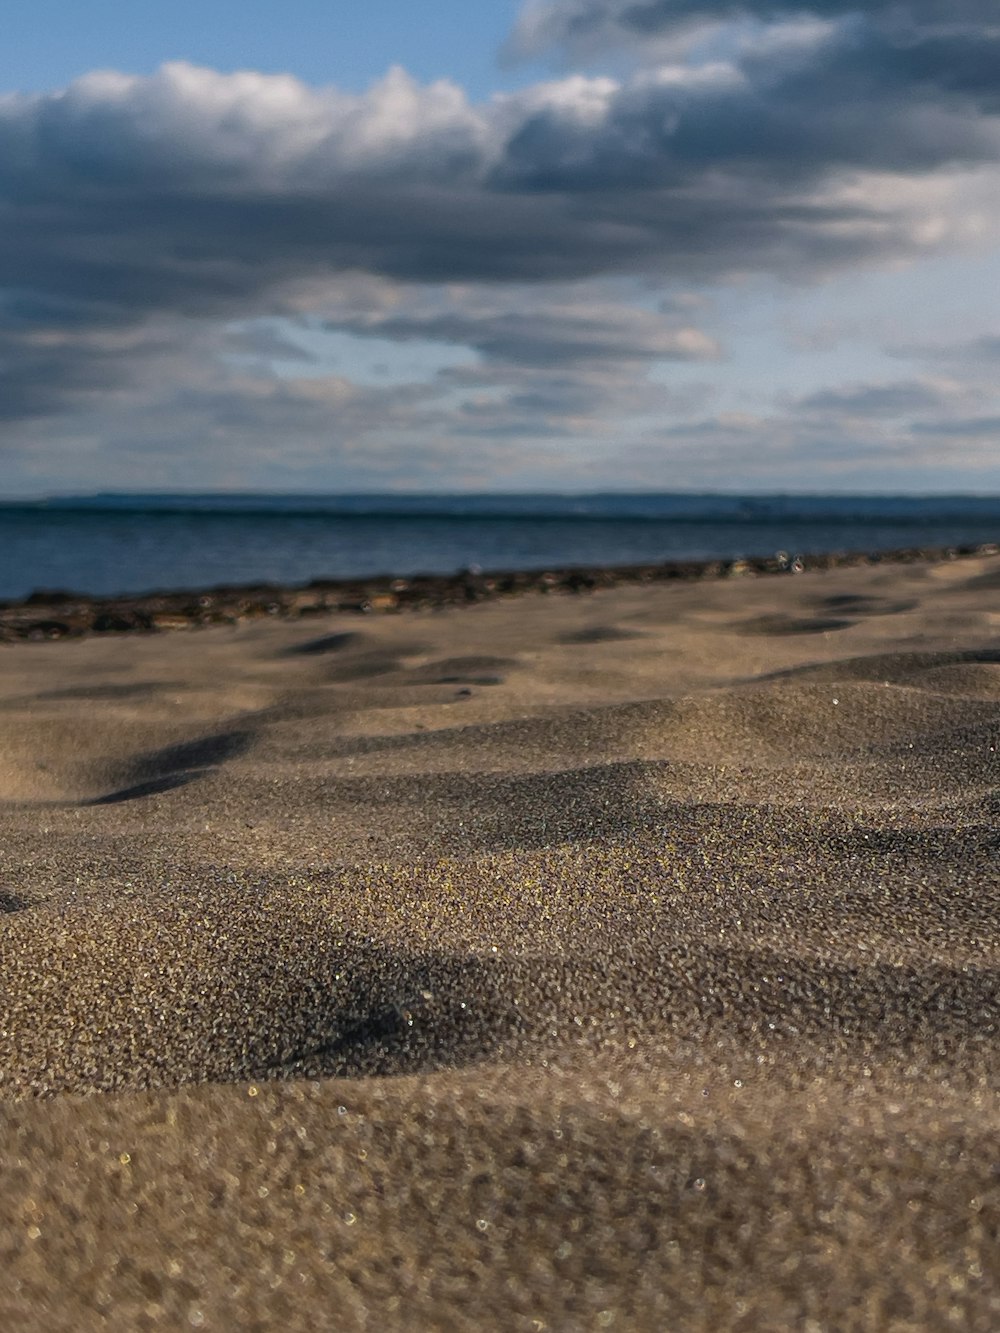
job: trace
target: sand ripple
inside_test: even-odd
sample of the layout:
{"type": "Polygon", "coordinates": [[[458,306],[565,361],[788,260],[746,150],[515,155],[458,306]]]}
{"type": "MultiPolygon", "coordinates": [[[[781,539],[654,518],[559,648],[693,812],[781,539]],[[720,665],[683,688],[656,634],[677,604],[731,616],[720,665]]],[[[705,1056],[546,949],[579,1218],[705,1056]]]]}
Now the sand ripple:
{"type": "Polygon", "coordinates": [[[810,573],[783,581],[627,589],[364,622],[344,616],[148,638],[8,647],[0,666],[0,1150],[4,1325],[19,1328],[288,1327],[407,1328],[854,1329],[995,1328],[1000,1321],[1000,1178],[994,1168],[1000,1059],[1000,656],[990,630],[1000,606],[996,560],[948,576],[922,565],[810,573]]]}

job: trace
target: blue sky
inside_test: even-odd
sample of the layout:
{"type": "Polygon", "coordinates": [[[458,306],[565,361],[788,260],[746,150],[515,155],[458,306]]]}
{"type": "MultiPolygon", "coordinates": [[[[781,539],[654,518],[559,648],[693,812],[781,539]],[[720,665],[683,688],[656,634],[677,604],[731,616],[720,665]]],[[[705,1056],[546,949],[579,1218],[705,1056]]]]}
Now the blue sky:
{"type": "Polygon", "coordinates": [[[4,5],[5,84],[8,89],[39,92],[58,88],[93,69],[109,68],[150,75],[164,62],[181,60],[227,72],[246,69],[275,74],[290,72],[312,85],[334,84],[357,93],[382,76],[393,62],[404,65],[420,82],[454,78],[475,98],[485,97],[497,89],[527,83],[540,63],[528,61],[514,66],[498,58],[518,13],[517,0],[493,0],[477,6],[458,0],[433,0],[428,6],[400,0],[370,0],[362,7],[326,0],[293,0],[280,6],[268,0],[89,0],[86,5],[70,5],[64,0],[9,0],[4,5]]]}
{"type": "Polygon", "coordinates": [[[1000,492],[1000,33],[993,0],[536,0],[524,4],[370,3],[361,10],[330,3],[62,3],[7,0],[0,126],[0,492],[11,496],[102,489],[746,489],[1000,492]]]}

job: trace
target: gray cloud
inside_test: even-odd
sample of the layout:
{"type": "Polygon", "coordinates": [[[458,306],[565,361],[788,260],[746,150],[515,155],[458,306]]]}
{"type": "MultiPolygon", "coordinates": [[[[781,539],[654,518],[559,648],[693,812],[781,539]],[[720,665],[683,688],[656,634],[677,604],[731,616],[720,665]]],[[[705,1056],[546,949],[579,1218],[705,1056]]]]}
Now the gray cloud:
{"type": "Polygon", "coordinates": [[[561,367],[592,368],[616,364],[641,364],[664,360],[689,361],[711,359],[720,353],[715,341],[698,330],[642,308],[600,299],[594,292],[571,301],[550,292],[541,299],[522,289],[516,296],[487,301],[481,296],[464,304],[454,301],[448,310],[349,312],[327,322],[327,327],[402,342],[418,340],[457,345],[475,350],[488,362],[508,366],[556,369],[561,367]]]}
{"type": "Polygon", "coordinates": [[[459,346],[477,353],[476,362],[442,367],[427,388],[439,412],[433,427],[438,436],[452,439],[459,451],[486,439],[578,439],[603,435],[612,423],[685,410],[704,392],[699,386],[667,384],[650,377],[653,367],[669,363],[679,366],[719,360],[722,351],[714,340],[681,317],[691,312],[683,303],[659,302],[656,310],[627,301],[637,294],[627,285],[588,282],[564,286],[437,289],[393,287],[385,292],[369,285],[367,302],[352,290],[323,328],[405,345],[416,342],[459,346]]]}
{"type": "Polygon", "coordinates": [[[717,486],[721,476],[732,489],[761,487],[851,490],[925,488],[980,489],[984,478],[995,478],[1000,417],[948,417],[907,421],[877,414],[867,417],[830,411],[802,414],[793,406],[762,414],[720,413],[686,420],[628,441],[618,462],[618,476],[642,478],[647,486],[670,488],[682,466],[685,486],[717,486]]]}
{"type": "Polygon", "coordinates": [[[810,187],[834,170],[914,173],[955,165],[997,161],[1000,148],[996,116],[1000,109],[1000,31],[926,37],[904,43],[865,25],[851,25],[746,55],[740,65],[691,79],[637,78],[610,97],[599,123],[553,104],[526,118],[511,138],[496,175],[502,182],[543,191],[630,191],[655,201],[657,191],[677,191],[662,219],[665,236],[680,250],[691,249],[690,229],[707,227],[706,247],[726,248],[725,219],[736,214],[741,222],[730,226],[752,238],[755,221],[791,234],[808,224],[817,200],[780,194],[781,188],[810,187]],[[711,172],[727,173],[731,186],[755,186],[739,210],[734,195],[724,188],[714,197],[705,187],[711,172]],[[679,193],[694,187],[692,198],[679,193]]]}
{"type": "Polygon", "coordinates": [[[981,439],[994,441],[1000,444],[1000,415],[989,415],[935,420],[925,420],[914,423],[911,428],[914,434],[967,439],[981,439]]]}
{"type": "Polygon", "coordinates": [[[975,338],[951,343],[909,343],[889,348],[890,354],[902,358],[919,360],[930,364],[960,369],[973,373],[985,371],[992,372],[1000,363],[1000,334],[985,334],[975,338]]]}
{"type": "Polygon", "coordinates": [[[987,25],[997,21],[994,0],[528,0],[521,12],[508,45],[509,56],[535,56],[560,45],[591,52],[612,42],[646,42],[652,37],[673,34],[693,27],[751,19],[769,23],[784,20],[861,18],[884,25],[898,32],[934,26],[950,30],[987,25]]]}
{"type": "Polygon", "coordinates": [[[22,302],[15,293],[8,301],[0,292],[0,420],[9,422],[81,409],[91,400],[107,401],[107,394],[149,360],[161,361],[171,355],[177,335],[98,304],[93,310],[82,304],[27,298],[22,302]]]}
{"type": "Polygon", "coordinates": [[[936,386],[921,381],[900,381],[891,383],[853,385],[849,387],[823,390],[799,398],[794,405],[801,411],[838,413],[850,417],[895,417],[923,411],[939,409],[948,402],[949,395],[936,386]]]}
{"type": "Polygon", "coordinates": [[[974,361],[990,364],[1000,363],[1000,334],[996,335],[984,335],[965,344],[955,351],[960,358],[968,358],[974,361]]]}
{"type": "Polygon", "coordinates": [[[115,384],[120,376],[120,363],[115,357],[94,349],[79,346],[71,349],[66,346],[7,336],[0,332],[0,420],[14,421],[74,408],[86,395],[99,393],[115,384]]]}

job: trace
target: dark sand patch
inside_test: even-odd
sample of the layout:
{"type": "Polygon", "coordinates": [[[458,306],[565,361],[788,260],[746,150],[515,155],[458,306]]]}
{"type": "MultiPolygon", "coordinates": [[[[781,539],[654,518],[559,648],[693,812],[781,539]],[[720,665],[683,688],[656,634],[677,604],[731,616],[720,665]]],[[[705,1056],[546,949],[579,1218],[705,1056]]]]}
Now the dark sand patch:
{"type": "Polygon", "coordinates": [[[183,772],[169,774],[134,784],[82,802],[83,805],[101,806],[118,804],[126,801],[137,800],[175,790],[204,777],[209,770],[194,769],[183,772]]]}
{"type": "Polygon", "coordinates": [[[568,634],[560,636],[559,642],[570,645],[591,645],[629,641],[645,637],[642,632],[612,625],[597,625],[578,630],[568,634]]]}
{"type": "Polygon", "coordinates": [[[856,622],[852,619],[838,618],[827,616],[799,617],[784,615],[766,615],[747,620],[737,621],[732,627],[736,632],[747,635],[757,635],[772,636],[826,633],[849,628],[856,622]]]}
{"type": "Polygon", "coordinates": [[[411,668],[407,673],[408,679],[411,683],[419,682],[429,684],[470,684],[489,685],[502,684],[506,678],[504,673],[518,665],[516,659],[483,655],[449,658],[431,662],[423,666],[411,668]]]}
{"type": "Polygon", "coordinates": [[[892,615],[904,613],[913,609],[919,604],[913,600],[896,601],[885,598],[855,594],[839,594],[818,599],[817,606],[829,612],[839,612],[848,613],[853,616],[884,615],[892,615]]]}
{"type": "Polygon", "coordinates": [[[370,641],[363,633],[352,631],[344,631],[311,639],[305,642],[296,644],[285,650],[289,656],[315,656],[342,652],[348,649],[354,649],[370,641]]]}
{"type": "Polygon", "coordinates": [[[402,664],[402,659],[400,655],[373,650],[349,658],[328,668],[325,678],[332,683],[343,683],[364,682],[377,677],[393,674],[399,670],[402,664]]]}

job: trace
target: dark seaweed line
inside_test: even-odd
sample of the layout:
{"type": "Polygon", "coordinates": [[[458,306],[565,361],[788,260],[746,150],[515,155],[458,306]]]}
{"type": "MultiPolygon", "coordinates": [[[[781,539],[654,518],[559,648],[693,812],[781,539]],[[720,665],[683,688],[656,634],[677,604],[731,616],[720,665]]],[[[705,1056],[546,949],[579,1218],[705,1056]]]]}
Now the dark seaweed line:
{"type": "Polygon", "coordinates": [[[95,597],[66,591],[38,590],[23,600],[0,602],[0,642],[22,640],[56,640],[93,634],[155,632],[241,622],[266,616],[292,618],[333,612],[380,613],[464,605],[524,594],[577,594],[620,586],[741,577],[792,576],[801,572],[881,564],[933,563],[1000,554],[1000,546],[992,544],[952,547],[913,547],[881,552],[843,552],[807,555],[779,555],[732,560],[682,561],[623,566],[577,566],[524,571],[463,571],[450,575],[381,576],[361,579],[320,579],[298,586],[258,584],[154,592],[135,596],[95,597]]]}

